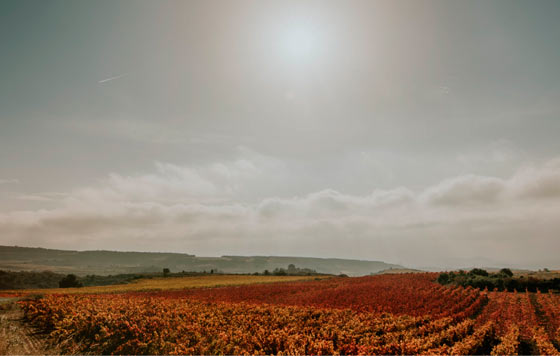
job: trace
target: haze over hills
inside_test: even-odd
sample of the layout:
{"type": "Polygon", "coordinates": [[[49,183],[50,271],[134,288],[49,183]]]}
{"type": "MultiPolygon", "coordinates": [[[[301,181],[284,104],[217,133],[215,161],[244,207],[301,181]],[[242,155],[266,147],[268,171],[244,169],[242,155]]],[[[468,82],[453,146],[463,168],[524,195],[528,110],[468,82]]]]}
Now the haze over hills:
{"type": "Polygon", "coordinates": [[[0,246],[0,270],[23,271],[42,271],[46,270],[61,273],[74,273],[80,275],[94,274],[103,275],[126,273],[159,272],[164,268],[169,268],[172,272],[189,271],[208,271],[212,269],[227,273],[247,273],[262,272],[266,269],[271,271],[277,268],[286,268],[290,263],[299,268],[310,268],[320,273],[337,274],[343,273],[352,276],[366,275],[393,268],[403,268],[402,266],[378,261],[353,260],[347,259],[276,256],[238,256],[204,257],[181,253],[139,252],[102,251],[79,251],[11,246],[0,246]]]}

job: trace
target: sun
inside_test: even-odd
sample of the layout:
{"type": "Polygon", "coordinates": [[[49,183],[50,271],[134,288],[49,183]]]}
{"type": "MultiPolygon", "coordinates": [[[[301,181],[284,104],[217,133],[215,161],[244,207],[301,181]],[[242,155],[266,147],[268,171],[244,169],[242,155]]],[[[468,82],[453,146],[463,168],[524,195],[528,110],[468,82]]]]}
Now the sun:
{"type": "Polygon", "coordinates": [[[291,61],[302,62],[312,60],[317,56],[320,48],[320,39],[318,33],[318,31],[311,26],[301,24],[297,25],[291,24],[288,28],[284,28],[281,34],[279,43],[281,51],[286,58],[291,61]]]}

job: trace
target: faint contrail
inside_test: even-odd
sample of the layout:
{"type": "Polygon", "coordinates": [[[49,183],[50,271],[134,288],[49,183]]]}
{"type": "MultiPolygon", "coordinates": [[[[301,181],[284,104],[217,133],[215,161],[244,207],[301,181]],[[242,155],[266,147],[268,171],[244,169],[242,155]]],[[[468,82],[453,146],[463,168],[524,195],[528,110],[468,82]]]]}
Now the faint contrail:
{"type": "Polygon", "coordinates": [[[119,75],[111,77],[104,79],[103,79],[97,82],[100,84],[117,79],[118,79],[127,75],[128,74],[123,74],[119,75]]]}

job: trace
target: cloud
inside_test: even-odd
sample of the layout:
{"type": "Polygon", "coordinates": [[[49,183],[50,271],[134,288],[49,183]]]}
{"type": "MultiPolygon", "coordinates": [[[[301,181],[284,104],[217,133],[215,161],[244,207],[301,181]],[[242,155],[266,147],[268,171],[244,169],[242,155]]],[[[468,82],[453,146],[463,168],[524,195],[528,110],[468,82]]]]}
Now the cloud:
{"type": "Polygon", "coordinates": [[[258,204],[256,208],[259,216],[270,218],[278,216],[302,217],[309,218],[327,217],[338,218],[348,216],[369,216],[374,212],[382,209],[401,208],[410,204],[414,203],[414,193],[405,188],[398,188],[393,190],[376,190],[372,194],[364,196],[356,196],[343,194],[334,190],[329,189],[309,194],[303,197],[297,197],[289,199],[277,198],[269,198],[265,199],[258,204]]]}
{"type": "Polygon", "coordinates": [[[415,265],[434,264],[426,261],[464,259],[475,256],[480,260],[508,260],[523,266],[555,265],[555,252],[560,246],[556,234],[560,226],[557,217],[560,206],[560,160],[553,160],[540,165],[522,167],[509,178],[503,178],[468,175],[449,178],[419,191],[403,187],[385,190],[377,189],[366,195],[352,195],[329,189],[294,197],[272,197],[243,202],[238,197],[244,186],[268,179],[267,170],[274,166],[264,157],[254,156],[199,166],[184,166],[167,163],[157,163],[152,173],[125,175],[113,173],[94,186],[80,188],[63,195],[50,195],[49,199],[59,199],[59,207],[52,209],[14,211],[0,214],[0,235],[4,244],[37,245],[54,247],[157,250],[181,251],[206,255],[231,254],[283,254],[378,259],[415,265]]]}
{"type": "Polygon", "coordinates": [[[60,125],[64,128],[80,134],[92,134],[141,143],[184,146],[193,144],[202,145],[226,145],[228,149],[235,146],[239,141],[239,137],[229,134],[217,131],[208,131],[197,128],[185,128],[185,117],[179,117],[162,121],[149,120],[122,114],[99,118],[85,118],[78,120],[71,118],[60,121],[60,125]]]}
{"type": "Polygon", "coordinates": [[[49,197],[43,194],[32,195],[28,194],[23,194],[25,195],[21,195],[17,196],[17,199],[27,201],[35,201],[39,202],[52,201],[52,198],[49,197]]]}
{"type": "Polygon", "coordinates": [[[20,181],[17,179],[0,179],[0,184],[18,184],[20,181]]]}
{"type": "Polygon", "coordinates": [[[438,89],[439,93],[443,94],[441,95],[446,95],[450,94],[451,90],[448,86],[439,86],[438,89]]]}
{"type": "Polygon", "coordinates": [[[479,144],[467,151],[456,156],[456,160],[466,169],[472,169],[473,167],[488,166],[492,167],[509,163],[526,156],[526,152],[516,147],[511,141],[504,139],[500,139],[484,144],[479,144]]]}
{"type": "Polygon", "coordinates": [[[504,192],[506,188],[505,183],[502,179],[491,177],[487,177],[471,175],[465,175],[448,179],[435,186],[428,188],[419,198],[430,204],[443,205],[460,205],[471,204],[492,203],[497,201],[504,192]]]}
{"type": "Polygon", "coordinates": [[[536,167],[532,166],[523,168],[513,177],[512,177],[508,183],[512,195],[522,198],[541,199],[555,199],[560,197],[560,159],[555,159],[545,163],[543,167],[536,167]]]}
{"type": "Polygon", "coordinates": [[[78,204],[87,204],[94,201],[102,204],[108,202],[154,202],[166,204],[183,203],[213,203],[229,201],[242,194],[244,190],[254,181],[262,178],[266,170],[275,170],[276,162],[272,159],[265,156],[258,155],[242,147],[238,149],[249,158],[241,158],[226,162],[218,162],[210,164],[195,166],[183,166],[169,163],[155,162],[155,172],[126,175],[112,173],[106,178],[101,180],[98,185],[76,189],[66,200],[78,204]]]}
{"type": "Polygon", "coordinates": [[[560,159],[553,159],[540,166],[524,166],[508,179],[471,175],[466,175],[447,179],[436,185],[427,189],[421,194],[420,198],[428,203],[446,205],[454,205],[487,204],[500,202],[505,203],[521,203],[524,199],[549,200],[560,198],[560,159]]]}

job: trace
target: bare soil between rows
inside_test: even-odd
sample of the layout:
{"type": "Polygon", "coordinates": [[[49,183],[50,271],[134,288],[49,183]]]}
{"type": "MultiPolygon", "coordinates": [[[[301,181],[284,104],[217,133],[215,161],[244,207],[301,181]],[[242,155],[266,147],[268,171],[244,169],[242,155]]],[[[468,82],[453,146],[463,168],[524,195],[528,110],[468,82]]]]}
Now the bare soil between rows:
{"type": "Polygon", "coordinates": [[[23,312],[13,299],[2,298],[0,301],[0,355],[54,355],[59,354],[56,349],[49,345],[47,341],[47,335],[39,332],[23,321],[23,312]]]}

